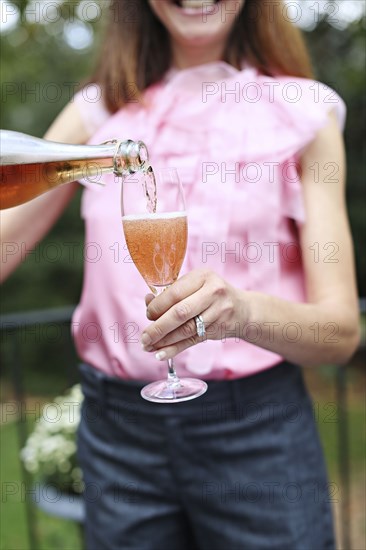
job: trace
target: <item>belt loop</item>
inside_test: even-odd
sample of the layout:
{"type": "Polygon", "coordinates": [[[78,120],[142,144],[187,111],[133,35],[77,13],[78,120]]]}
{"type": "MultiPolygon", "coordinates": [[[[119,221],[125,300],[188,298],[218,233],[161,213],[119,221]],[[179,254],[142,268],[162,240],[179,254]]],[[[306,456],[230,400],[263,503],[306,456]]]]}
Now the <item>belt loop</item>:
{"type": "Polygon", "coordinates": [[[239,396],[240,390],[239,392],[240,381],[238,380],[234,380],[230,382],[229,381],[230,387],[230,398],[232,403],[232,407],[234,415],[234,420],[236,421],[240,420],[240,400],[239,396]]]}
{"type": "Polygon", "coordinates": [[[93,367],[83,362],[79,367],[81,375],[81,383],[85,397],[91,399],[85,401],[85,406],[89,406],[91,409],[85,408],[85,420],[90,423],[97,422],[101,419],[106,406],[106,390],[105,385],[106,381],[104,373],[93,367]]]}
{"type": "Polygon", "coordinates": [[[89,367],[91,370],[89,374],[96,391],[96,398],[102,413],[106,405],[107,388],[106,387],[107,381],[104,373],[101,371],[93,367],[89,367]]]}
{"type": "Polygon", "coordinates": [[[105,377],[101,374],[98,381],[99,382],[98,387],[98,398],[101,411],[101,415],[102,414],[106,407],[107,403],[107,381],[105,377]]]}

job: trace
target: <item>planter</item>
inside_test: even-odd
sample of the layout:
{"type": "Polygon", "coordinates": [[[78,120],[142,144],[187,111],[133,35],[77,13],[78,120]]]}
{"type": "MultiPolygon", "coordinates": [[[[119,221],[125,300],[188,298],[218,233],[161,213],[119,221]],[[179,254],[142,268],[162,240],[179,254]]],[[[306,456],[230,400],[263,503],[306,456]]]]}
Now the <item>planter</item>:
{"type": "Polygon", "coordinates": [[[31,492],[31,497],[34,504],[41,510],[50,515],[75,521],[79,523],[83,523],[85,518],[85,513],[84,500],[82,495],[74,493],[65,493],[52,484],[40,483],[36,483],[33,487],[31,492]]]}

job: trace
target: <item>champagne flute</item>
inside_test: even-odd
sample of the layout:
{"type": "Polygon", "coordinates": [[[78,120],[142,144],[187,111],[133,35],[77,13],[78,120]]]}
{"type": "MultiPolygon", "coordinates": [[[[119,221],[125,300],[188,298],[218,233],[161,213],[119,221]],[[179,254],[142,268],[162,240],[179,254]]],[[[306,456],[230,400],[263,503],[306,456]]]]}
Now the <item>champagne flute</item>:
{"type": "MultiPolygon", "coordinates": [[[[183,262],[187,243],[187,216],[183,191],[176,169],[172,168],[166,168],[153,172],[150,167],[145,173],[140,172],[123,179],[121,198],[122,222],[127,246],[132,260],[154,295],[160,294],[177,279],[183,262]],[[158,192],[158,200],[156,200],[156,188],[158,192]]],[[[145,400],[161,403],[175,403],[193,399],[205,393],[208,385],[203,381],[195,378],[179,378],[176,373],[172,359],[168,359],[168,372],[167,379],[153,382],[144,387],[140,393],[145,400]]]]}

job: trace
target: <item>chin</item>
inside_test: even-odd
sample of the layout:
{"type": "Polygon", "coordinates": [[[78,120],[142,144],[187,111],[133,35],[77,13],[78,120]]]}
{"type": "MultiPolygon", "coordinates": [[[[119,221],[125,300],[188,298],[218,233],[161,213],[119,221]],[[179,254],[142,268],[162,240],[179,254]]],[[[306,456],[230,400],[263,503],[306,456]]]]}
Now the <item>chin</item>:
{"type": "Polygon", "coordinates": [[[227,38],[225,37],[218,36],[218,34],[213,28],[212,32],[208,32],[204,33],[200,32],[196,32],[191,28],[190,32],[186,32],[175,36],[175,40],[179,45],[192,48],[195,47],[206,47],[215,46],[219,40],[227,38]]]}

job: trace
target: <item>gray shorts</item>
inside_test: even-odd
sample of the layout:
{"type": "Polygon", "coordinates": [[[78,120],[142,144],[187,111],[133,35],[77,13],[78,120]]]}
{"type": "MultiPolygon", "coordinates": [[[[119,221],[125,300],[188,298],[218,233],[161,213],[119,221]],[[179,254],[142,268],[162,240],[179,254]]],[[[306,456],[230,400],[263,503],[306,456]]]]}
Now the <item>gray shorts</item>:
{"type": "Polygon", "coordinates": [[[313,416],[312,404],[303,383],[300,369],[295,365],[284,362],[261,373],[234,381],[210,382],[207,394],[195,400],[173,405],[161,405],[144,401],[138,394],[144,383],[123,381],[108,376],[87,365],[81,365],[82,385],[85,397],[78,437],[79,459],[84,473],[86,516],[86,544],[88,550],[321,550],[335,549],[328,482],[321,448],[313,416]]]}

